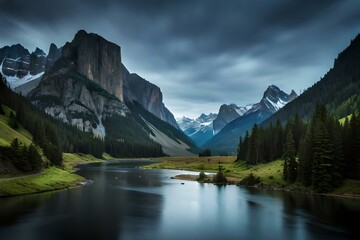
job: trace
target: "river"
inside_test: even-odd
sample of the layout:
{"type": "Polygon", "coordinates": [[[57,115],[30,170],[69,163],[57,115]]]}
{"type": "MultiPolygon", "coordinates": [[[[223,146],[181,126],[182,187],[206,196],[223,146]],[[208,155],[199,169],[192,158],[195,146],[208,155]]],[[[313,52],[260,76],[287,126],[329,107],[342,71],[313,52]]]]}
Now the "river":
{"type": "Polygon", "coordinates": [[[175,175],[188,172],[175,170],[143,170],[138,167],[149,163],[148,161],[132,160],[121,160],[102,163],[96,163],[79,166],[78,174],[95,182],[80,188],[63,191],[0,199],[0,240],[18,240],[92,239],[203,239],[359,239],[360,200],[276,191],[267,191],[228,185],[223,186],[171,179],[175,175]]]}

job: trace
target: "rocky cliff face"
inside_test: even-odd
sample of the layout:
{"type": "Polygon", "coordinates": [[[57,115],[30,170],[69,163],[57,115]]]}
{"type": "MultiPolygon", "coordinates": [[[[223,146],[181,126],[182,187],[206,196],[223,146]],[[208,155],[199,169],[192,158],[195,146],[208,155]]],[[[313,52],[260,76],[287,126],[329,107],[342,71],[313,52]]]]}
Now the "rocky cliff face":
{"type": "Polygon", "coordinates": [[[95,34],[89,34],[83,30],[80,30],[75,36],[75,37],[71,43],[66,43],[62,50],[62,56],[66,58],[70,59],[74,62],[77,71],[85,76],[89,79],[97,83],[110,93],[116,96],[119,100],[123,100],[122,72],[121,63],[121,55],[119,46],[106,40],[100,36],[95,34]]]}
{"type": "Polygon", "coordinates": [[[231,104],[227,105],[228,104],[224,104],[220,106],[219,112],[216,119],[214,119],[213,123],[214,135],[216,134],[229,123],[235,119],[241,116],[249,110],[252,106],[252,104],[250,104],[244,107],[240,107],[235,104],[231,104]]]}
{"type": "Polygon", "coordinates": [[[38,48],[30,54],[29,51],[19,44],[9,47],[7,46],[0,49],[0,60],[2,68],[1,70],[4,75],[9,77],[13,77],[22,78],[28,75],[36,75],[42,72],[44,72],[45,68],[46,58],[46,54],[42,50],[38,48]]]}
{"type": "Polygon", "coordinates": [[[87,132],[92,132],[101,137],[105,137],[105,130],[101,120],[109,116],[125,116],[130,112],[125,104],[115,97],[106,92],[96,83],[92,82],[73,70],[63,68],[44,76],[38,87],[29,93],[28,96],[32,103],[50,115],[65,122],[69,123],[87,132]]]}
{"type": "Polygon", "coordinates": [[[167,109],[163,103],[163,98],[162,93],[159,87],[155,85],[144,79],[138,75],[130,72],[122,65],[123,71],[123,91],[125,100],[130,101],[136,101],[147,110],[162,120],[168,123],[177,128],[179,128],[175,119],[172,113],[167,109]]]}
{"type": "Polygon", "coordinates": [[[52,67],[56,61],[60,58],[61,54],[61,48],[59,48],[53,43],[51,43],[47,57],[45,67],[45,72],[48,72],[52,67]]]}

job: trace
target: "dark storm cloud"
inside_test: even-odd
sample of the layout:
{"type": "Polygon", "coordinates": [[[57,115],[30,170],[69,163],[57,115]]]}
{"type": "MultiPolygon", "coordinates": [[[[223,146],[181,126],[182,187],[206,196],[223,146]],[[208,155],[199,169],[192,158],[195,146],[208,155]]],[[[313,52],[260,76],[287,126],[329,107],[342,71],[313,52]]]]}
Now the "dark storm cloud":
{"type": "Polygon", "coordinates": [[[360,4],[356,1],[325,0],[321,1],[300,0],[296,1],[275,0],[271,1],[238,1],[198,0],[164,1],[134,0],[118,1],[114,0],[42,1],[38,0],[26,1],[13,0],[9,1],[0,0],[0,10],[1,46],[20,42],[32,51],[37,45],[47,51],[50,42],[61,45],[72,39],[77,30],[82,29],[99,34],[111,41],[121,45],[123,61],[128,68],[161,87],[164,94],[165,102],[176,115],[188,114],[193,116],[202,112],[216,111],[220,104],[233,102],[242,105],[258,101],[266,87],[272,83],[289,92],[292,88],[297,91],[307,88],[324,75],[331,65],[338,52],[345,48],[360,30],[360,4]]]}

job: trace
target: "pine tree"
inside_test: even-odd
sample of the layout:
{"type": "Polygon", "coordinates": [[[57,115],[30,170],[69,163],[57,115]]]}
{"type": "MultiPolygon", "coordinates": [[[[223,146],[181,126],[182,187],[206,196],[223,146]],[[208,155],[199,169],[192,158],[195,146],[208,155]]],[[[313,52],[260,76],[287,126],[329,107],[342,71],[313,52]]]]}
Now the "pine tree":
{"type": "Polygon", "coordinates": [[[284,160],[283,177],[286,182],[291,183],[295,182],[297,175],[297,167],[296,156],[295,143],[294,141],[292,132],[290,131],[287,136],[284,152],[284,160]]]}
{"type": "Polygon", "coordinates": [[[254,124],[251,135],[249,141],[249,148],[246,162],[249,164],[255,165],[259,163],[261,158],[261,145],[259,137],[259,130],[257,124],[254,124]]]}
{"type": "Polygon", "coordinates": [[[326,123],[327,119],[326,108],[323,106],[317,106],[314,117],[314,148],[313,146],[314,155],[312,171],[312,184],[315,191],[322,192],[330,192],[333,188],[333,179],[332,175],[333,171],[334,158],[333,149],[328,132],[326,128],[326,123]]]}
{"type": "Polygon", "coordinates": [[[241,138],[240,136],[238,145],[237,150],[237,157],[236,161],[237,161],[241,160],[243,153],[242,153],[244,145],[242,137],[241,138]]]}
{"type": "Polygon", "coordinates": [[[15,117],[14,113],[11,111],[10,112],[9,119],[8,123],[11,128],[16,129],[18,128],[18,124],[15,117]]]}
{"type": "Polygon", "coordinates": [[[306,132],[305,137],[300,146],[299,161],[298,174],[298,181],[302,183],[305,186],[309,186],[311,185],[311,181],[312,171],[311,172],[313,161],[313,130],[312,123],[309,123],[306,132]]]}
{"type": "Polygon", "coordinates": [[[1,102],[0,104],[0,115],[4,115],[5,113],[3,109],[1,102]]]}
{"type": "Polygon", "coordinates": [[[31,143],[28,149],[28,159],[31,166],[31,169],[34,171],[40,170],[42,165],[42,160],[41,156],[33,143],[31,143]]]}

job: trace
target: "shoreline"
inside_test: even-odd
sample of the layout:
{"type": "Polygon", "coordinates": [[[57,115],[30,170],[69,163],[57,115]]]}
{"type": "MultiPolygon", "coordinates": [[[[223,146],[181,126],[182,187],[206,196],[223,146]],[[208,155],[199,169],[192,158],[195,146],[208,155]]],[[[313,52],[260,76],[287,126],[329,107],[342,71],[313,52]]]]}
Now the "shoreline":
{"type": "Polygon", "coordinates": [[[43,169],[41,174],[19,176],[14,179],[0,182],[0,198],[5,198],[28,195],[43,193],[47,192],[67,190],[81,187],[92,183],[92,180],[84,178],[76,173],[77,169],[76,166],[89,163],[107,161],[104,159],[99,159],[89,155],[82,154],[64,153],[63,167],[51,167],[43,169]]]}
{"type": "MultiPolygon", "coordinates": [[[[329,193],[317,193],[310,190],[307,190],[296,188],[293,186],[281,187],[279,186],[269,185],[262,183],[257,184],[252,186],[241,185],[239,178],[238,181],[234,181],[235,178],[229,177],[226,178],[231,180],[227,182],[229,183],[223,184],[220,185],[233,185],[241,187],[251,188],[255,188],[261,190],[266,190],[279,191],[295,193],[321,196],[334,197],[339,197],[353,199],[360,199],[360,195],[359,194],[347,193],[343,194],[329,193]]],[[[218,184],[211,182],[213,181],[205,181],[201,182],[197,181],[198,175],[186,174],[179,174],[170,178],[172,179],[183,180],[186,181],[195,181],[201,183],[212,184],[216,185],[218,184]]],[[[176,169],[179,170],[183,170],[181,169],[176,169]]],[[[188,170],[186,171],[190,171],[192,170],[188,170]]]]}

